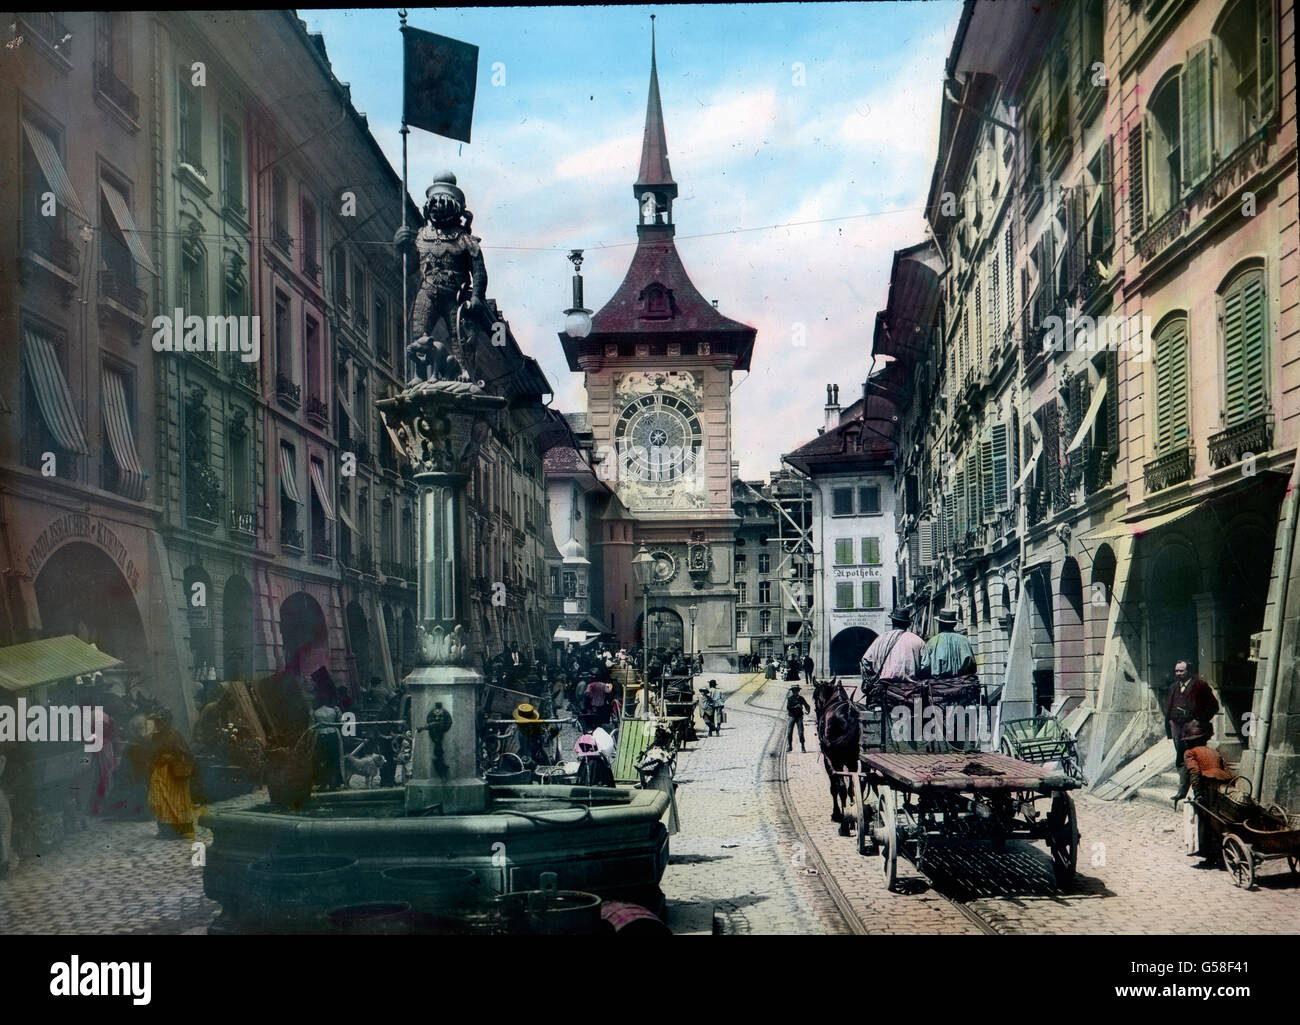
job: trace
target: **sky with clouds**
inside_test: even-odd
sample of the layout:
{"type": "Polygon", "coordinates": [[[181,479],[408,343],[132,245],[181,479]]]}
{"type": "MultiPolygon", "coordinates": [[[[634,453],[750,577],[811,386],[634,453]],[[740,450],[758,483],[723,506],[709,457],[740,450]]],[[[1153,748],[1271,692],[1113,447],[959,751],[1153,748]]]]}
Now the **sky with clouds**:
{"type": "MultiPolygon", "coordinates": [[[[657,59],[671,169],[680,191],[674,206],[678,249],[695,285],[727,315],[758,328],[751,370],[733,382],[733,454],[747,478],[765,477],[784,453],[814,436],[823,419],[826,383],[838,383],[845,406],[862,393],[876,311],[885,304],[892,251],[924,239],[923,207],[937,146],[943,68],[961,11],[957,0],[924,3],[838,3],[702,6],[409,9],[409,24],[480,46],[472,143],[463,145],[413,128],[409,138],[410,188],[418,198],[434,173],[455,171],[483,242],[490,286],[522,347],[540,361],[563,411],[585,409],[581,374],[568,371],[557,336],[570,300],[569,249],[584,248],[585,305],[598,310],[621,281],[634,251],[637,209],[631,188],[639,162],[649,76],[650,13],[656,13],[657,59]]],[[[299,11],[311,32],[323,32],[330,61],[395,168],[400,172],[401,46],[397,14],[387,10],[299,11]]]]}

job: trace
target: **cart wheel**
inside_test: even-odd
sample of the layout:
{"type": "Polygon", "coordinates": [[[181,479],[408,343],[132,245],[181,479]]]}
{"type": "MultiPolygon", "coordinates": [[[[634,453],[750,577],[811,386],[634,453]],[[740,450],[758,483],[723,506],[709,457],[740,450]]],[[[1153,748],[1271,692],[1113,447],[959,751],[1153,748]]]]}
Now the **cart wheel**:
{"type": "Polygon", "coordinates": [[[1058,887],[1062,890],[1071,889],[1075,880],[1079,837],[1074,802],[1065,792],[1058,791],[1053,798],[1052,805],[1048,815],[1049,836],[1048,845],[1052,855],[1054,873],[1058,887]]]}
{"type": "Polygon", "coordinates": [[[1254,886],[1254,856],[1250,846],[1238,837],[1230,834],[1224,837],[1222,846],[1224,862],[1235,886],[1248,890],[1254,886]]]}
{"type": "Polygon", "coordinates": [[[1011,743],[1007,737],[1002,737],[1000,744],[1000,753],[1001,753],[1010,757],[1016,757],[1016,753],[1011,743]]]}
{"type": "Polygon", "coordinates": [[[897,880],[898,833],[895,803],[895,796],[892,790],[882,793],[881,810],[881,827],[882,841],[879,848],[882,861],[882,874],[887,890],[893,891],[897,880]]]}
{"type": "Polygon", "coordinates": [[[874,853],[872,849],[875,845],[874,837],[872,831],[872,811],[866,800],[867,791],[861,777],[858,777],[858,793],[859,803],[857,821],[857,845],[859,855],[865,856],[874,853]]]}

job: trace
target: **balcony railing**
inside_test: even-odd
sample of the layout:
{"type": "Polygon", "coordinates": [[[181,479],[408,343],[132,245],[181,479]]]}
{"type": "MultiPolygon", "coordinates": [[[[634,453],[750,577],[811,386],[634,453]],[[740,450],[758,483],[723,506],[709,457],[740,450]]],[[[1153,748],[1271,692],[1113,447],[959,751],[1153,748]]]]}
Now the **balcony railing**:
{"type": "Polygon", "coordinates": [[[22,224],[22,249],[39,257],[75,278],[79,276],[81,264],[79,247],[58,233],[42,225],[32,226],[22,224]]]}
{"type": "Polygon", "coordinates": [[[1191,479],[1194,472],[1194,449],[1189,445],[1165,454],[1144,466],[1144,477],[1145,487],[1148,494],[1191,479]]]}
{"type": "Polygon", "coordinates": [[[229,525],[231,530],[242,534],[255,535],[257,526],[257,517],[255,508],[232,505],[229,510],[229,525]]]}
{"type": "Polygon", "coordinates": [[[231,375],[234,382],[255,391],[258,387],[258,377],[256,364],[237,360],[232,365],[231,375]]]}
{"type": "Polygon", "coordinates": [[[101,299],[109,299],[133,313],[140,314],[145,302],[145,292],[134,285],[124,273],[112,270],[103,270],[98,274],[99,292],[101,299]]]}
{"type": "Polygon", "coordinates": [[[129,87],[115,76],[110,68],[104,62],[95,62],[94,67],[94,88],[108,99],[133,121],[139,121],[139,99],[129,87]]]}
{"type": "Polygon", "coordinates": [[[273,220],[271,226],[272,242],[287,254],[292,250],[293,240],[287,226],[278,220],[273,220]]]}
{"type": "Polygon", "coordinates": [[[325,402],[315,396],[309,395],[306,406],[306,413],[309,420],[323,428],[328,426],[329,420],[329,407],[325,402]]]}
{"type": "Polygon", "coordinates": [[[381,561],[380,568],[385,576],[401,579],[405,579],[409,573],[405,563],[396,560],[386,559],[381,561]]]}
{"type": "Polygon", "coordinates": [[[331,539],[327,531],[314,531],[312,536],[311,543],[312,554],[317,557],[324,558],[329,558],[332,554],[332,548],[331,539]]]}
{"type": "Polygon", "coordinates": [[[1137,254],[1145,261],[1151,259],[1184,234],[1189,222],[1189,212],[1187,206],[1179,200],[1172,208],[1161,215],[1138,239],[1136,244],[1137,254]]]}
{"type": "Polygon", "coordinates": [[[296,407],[300,403],[301,391],[301,385],[292,382],[283,374],[276,374],[276,397],[281,400],[296,407]]]}
{"type": "Polygon", "coordinates": [[[64,57],[70,59],[72,54],[72,34],[64,22],[54,12],[21,12],[20,16],[23,22],[52,49],[56,49],[64,57]]]}
{"type": "Polygon", "coordinates": [[[296,529],[289,523],[281,524],[280,537],[281,546],[292,548],[302,552],[304,535],[302,530],[296,529]]]}
{"type": "Polygon", "coordinates": [[[1213,468],[1218,469],[1239,462],[1249,453],[1258,455],[1268,451],[1272,447],[1273,427],[1273,414],[1269,411],[1261,413],[1211,436],[1208,443],[1209,460],[1213,468]]]}

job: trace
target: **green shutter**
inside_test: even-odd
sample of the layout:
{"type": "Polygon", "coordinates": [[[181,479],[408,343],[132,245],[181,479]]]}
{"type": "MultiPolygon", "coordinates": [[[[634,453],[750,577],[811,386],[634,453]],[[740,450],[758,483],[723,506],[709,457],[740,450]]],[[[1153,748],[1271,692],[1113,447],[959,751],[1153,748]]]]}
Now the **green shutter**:
{"type": "Polygon", "coordinates": [[[1113,347],[1108,347],[1105,356],[1105,370],[1107,389],[1104,413],[1106,419],[1107,441],[1107,454],[1114,459],[1118,459],[1119,415],[1119,363],[1117,350],[1113,347]]]}
{"type": "MultiPolygon", "coordinates": [[[[1211,40],[1205,40],[1188,51],[1180,77],[1180,84],[1182,189],[1186,191],[1200,182],[1210,170],[1212,137],[1211,122],[1211,40]]],[[[1171,207],[1177,203],[1178,197],[1171,197],[1171,207]]]]}
{"type": "Polygon", "coordinates": [[[863,582],[862,593],[863,603],[862,607],[870,609],[879,608],[880,604],[879,596],[880,590],[880,585],[879,581],[868,580],[863,582]]]}
{"type": "Polygon", "coordinates": [[[880,554],[880,542],[879,538],[871,537],[861,539],[861,560],[864,565],[879,565],[881,561],[880,554]]]}
{"type": "Polygon", "coordinates": [[[836,583],[836,609],[853,609],[853,594],[854,588],[852,583],[836,583]]]}
{"type": "Polygon", "coordinates": [[[1268,124],[1276,109],[1277,62],[1275,45],[1277,21],[1274,12],[1274,0],[1256,0],[1258,29],[1257,38],[1257,68],[1259,127],[1268,124]]]}
{"type": "Polygon", "coordinates": [[[980,455],[981,500],[983,508],[983,517],[986,521],[994,516],[996,504],[995,495],[996,474],[994,465],[993,444],[990,429],[980,441],[979,451],[980,455]]]}
{"type": "Polygon", "coordinates": [[[991,475],[993,480],[992,493],[992,508],[998,512],[1007,511],[1010,501],[1011,468],[1009,462],[1009,429],[1006,423],[999,422],[991,425],[989,442],[991,475]]]}
{"type": "Polygon", "coordinates": [[[847,566],[853,564],[853,539],[836,539],[835,544],[835,555],[836,565],[847,566]]]}
{"type": "Polygon", "coordinates": [[[1231,288],[1224,298],[1222,315],[1224,350],[1226,424],[1233,425],[1267,410],[1266,379],[1266,355],[1267,313],[1262,272],[1256,271],[1247,275],[1231,288]]]}
{"type": "Polygon", "coordinates": [[[1130,129],[1128,135],[1128,195],[1130,236],[1135,241],[1144,230],[1144,179],[1143,158],[1145,141],[1143,127],[1139,124],[1130,129]]]}
{"type": "Polygon", "coordinates": [[[1188,434],[1187,383],[1187,326],[1185,321],[1178,321],[1167,328],[1156,342],[1156,399],[1157,445],[1160,455],[1187,443],[1188,434]]]}
{"type": "Polygon", "coordinates": [[[1244,289],[1238,287],[1232,289],[1223,299],[1222,323],[1224,352],[1225,412],[1227,425],[1237,424],[1248,415],[1245,375],[1245,360],[1243,344],[1242,303],[1244,289]]]}

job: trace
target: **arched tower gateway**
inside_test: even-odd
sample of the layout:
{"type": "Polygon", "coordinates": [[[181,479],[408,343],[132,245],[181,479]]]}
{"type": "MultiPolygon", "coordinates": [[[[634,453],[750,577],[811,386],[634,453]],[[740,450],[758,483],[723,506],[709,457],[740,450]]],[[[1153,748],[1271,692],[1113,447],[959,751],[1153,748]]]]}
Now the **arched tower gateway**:
{"type": "MultiPolygon", "coordinates": [[[[653,40],[650,81],[640,166],[633,189],[638,211],[636,251],[624,280],[610,300],[593,316],[591,332],[583,339],[559,334],[571,370],[584,372],[590,423],[600,476],[612,486],[631,516],[635,543],[644,543],[656,559],[656,579],[650,594],[649,644],[656,645],[654,625],[667,617],[654,612],[677,613],[683,626],[683,648],[691,647],[690,606],[695,605],[694,648],[703,655],[706,671],[731,669],[736,663],[734,553],[735,518],[731,505],[731,390],[734,371],[749,369],[756,329],[725,317],[694,287],[675,248],[673,206],[678,190],[670,170],[653,40]]],[[[625,546],[610,552],[605,565],[606,610],[618,609],[617,623],[627,625],[624,644],[642,640],[642,602],[627,568],[610,562],[629,558],[625,546]]]]}

